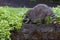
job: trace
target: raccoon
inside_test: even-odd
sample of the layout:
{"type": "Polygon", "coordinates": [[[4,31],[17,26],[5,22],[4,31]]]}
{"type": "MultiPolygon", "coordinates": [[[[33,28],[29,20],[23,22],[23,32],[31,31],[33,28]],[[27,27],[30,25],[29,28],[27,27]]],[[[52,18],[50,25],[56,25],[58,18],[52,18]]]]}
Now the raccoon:
{"type": "Polygon", "coordinates": [[[54,24],[58,23],[56,21],[56,17],[50,7],[45,4],[39,4],[29,10],[27,11],[25,15],[26,15],[25,18],[26,16],[25,20],[26,22],[24,23],[37,23],[35,21],[37,18],[40,19],[42,24],[46,23],[45,22],[45,18],[48,16],[51,16],[53,23],[54,24]]]}

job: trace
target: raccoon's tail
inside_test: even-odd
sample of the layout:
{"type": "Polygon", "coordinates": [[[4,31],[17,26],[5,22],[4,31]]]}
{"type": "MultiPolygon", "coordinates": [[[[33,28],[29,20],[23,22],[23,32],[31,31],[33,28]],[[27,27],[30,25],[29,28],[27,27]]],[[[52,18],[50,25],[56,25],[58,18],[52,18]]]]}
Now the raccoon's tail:
{"type": "Polygon", "coordinates": [[[53,26],[56,31],[57,28],[57,20],[55,15],[53,14],[51,15],[50,15],[52,19],[53,26]]]}
{"type": "Polygon", "coordinates": [[[55,15],[53,14],[50,15],[52,19],[52,23],[54,24],[57,24],[57,20],[55,15]]]}

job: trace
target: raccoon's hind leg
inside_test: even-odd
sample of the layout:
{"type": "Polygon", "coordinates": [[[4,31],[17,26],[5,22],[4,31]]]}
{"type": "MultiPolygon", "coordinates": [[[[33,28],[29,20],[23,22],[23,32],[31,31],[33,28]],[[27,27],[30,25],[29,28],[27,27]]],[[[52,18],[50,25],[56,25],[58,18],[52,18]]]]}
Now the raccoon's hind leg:
{"type": "Polygon", "coordinates": [[[41,23],[43,24],[47,23],[45,21],[45,19],[41,19],[41,23]]]}

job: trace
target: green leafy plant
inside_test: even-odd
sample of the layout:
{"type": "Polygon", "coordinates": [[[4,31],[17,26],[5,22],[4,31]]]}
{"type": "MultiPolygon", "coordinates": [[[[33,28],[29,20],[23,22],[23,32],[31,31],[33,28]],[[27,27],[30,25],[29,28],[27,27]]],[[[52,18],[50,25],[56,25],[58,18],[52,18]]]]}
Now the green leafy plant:
{"type": "Polygon", "coordinates": [[[8,31],[13,30],[14,30],[15,27],[17,30],[21,28],[23,22],[24,16],[24,14],[27,10],[27,8],[16,8],[4,7],[0,7],[0,40],[11,40],[10,37],[10,32],[8,31]]]}
{"type": "Polygon", "coordinates": [[[53,7],[52,9],[56,17],[58,23],[60,24],[60,6],[56,6],[58,7],[53,7]]]}

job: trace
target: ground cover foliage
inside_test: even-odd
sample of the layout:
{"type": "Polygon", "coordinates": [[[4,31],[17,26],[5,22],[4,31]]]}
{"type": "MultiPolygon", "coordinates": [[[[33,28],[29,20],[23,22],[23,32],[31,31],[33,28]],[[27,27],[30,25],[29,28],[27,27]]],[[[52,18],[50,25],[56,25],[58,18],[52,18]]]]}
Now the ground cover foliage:
{"type": "Polygon", "coordinates": [[[0,40],[10,40],[10,32],[9,31],[14,29],[15,26],[16,29],[20,29],[20,28],[22,24],[23,18],[24,18],[23,13],[28,9],[26,8],[14,8],[4,7],[0,7],[0,40]]]}
{"type": "MultiPolygon", "coordinates": [[[[4,6],[5,7],[0,7],[0,40],[12,40],[10,38],[10,34],[12,34],[8,31],[13,30],[14,30],[15,27],[17,30],[21,28],[23,21],[23,20],[25,16],[24,13],[25,15],[26,11],[27,11],[31,8],[24,8],[26,7],[22,8],[15,8],[4,6]]],[[[57,7],[53,7],[52,9],[53,11],[56,16],[57,20],[57,21],[60,25],[60,7],[59,6],[57,7]]],[[[52,21],[51,17],[47,17],[46,19],[46,23],[52,23],[52,21]]],[[[37,22],[39,22],[38,20],[37,22]]]]}

